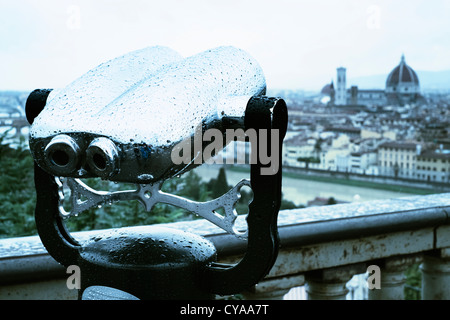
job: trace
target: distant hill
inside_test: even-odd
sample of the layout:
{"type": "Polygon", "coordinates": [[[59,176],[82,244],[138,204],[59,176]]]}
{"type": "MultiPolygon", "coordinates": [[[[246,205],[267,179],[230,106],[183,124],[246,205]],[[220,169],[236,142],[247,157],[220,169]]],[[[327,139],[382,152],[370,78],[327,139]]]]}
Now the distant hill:
{"type": "MultiPolygon", "coordinates": [[[[450,69],[445,71],[416,71],[419,79],[421,90],[450,90],[450,69]]],[[[383,74],[384,75],[376,75],[359,77],[349,78],[347,81],[347,86],[349,87],[355,85],[362,89],[384,89],[387,75],[383,74]]]]}

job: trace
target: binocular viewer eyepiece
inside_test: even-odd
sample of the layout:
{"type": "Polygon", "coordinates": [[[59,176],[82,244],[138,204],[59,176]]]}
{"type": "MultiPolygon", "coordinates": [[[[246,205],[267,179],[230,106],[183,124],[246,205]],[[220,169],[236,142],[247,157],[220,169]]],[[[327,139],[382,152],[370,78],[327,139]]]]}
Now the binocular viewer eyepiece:
{"type": "Polygon", "coordinates": [[[96,138],[91,142],[86,150],[86,160],[87,164],[92,171],[98,176],[104,179],[106,179],[113,175],[118,169],[119,158],[119,154],[116,145],[112,141],[104,137],[96,138]]]}
{"type": "Polygon", "coordinates": [[[47,171],[56,176],[82,176],[86,173],[106,179],[110,178],[118,171],[119,157],[119,152],[115,144],[110,139],[103,137],[94,138],[85,149],[81,147],[86,143],[80,139],[75,139],[66,134],[61,134],[52,138],[44,150],[44,158],[47,171]]]}
{"type": "Polygon", "coordinates": [[[79,167],[81,160],[80,147],[74,139],[67,135],[59,135],[54,137],[46,147],[44,151],[45,155],[45,159],[47,163],[48,168],[53,171],[55,175],[70,175],[77,171],[79,167]]]}

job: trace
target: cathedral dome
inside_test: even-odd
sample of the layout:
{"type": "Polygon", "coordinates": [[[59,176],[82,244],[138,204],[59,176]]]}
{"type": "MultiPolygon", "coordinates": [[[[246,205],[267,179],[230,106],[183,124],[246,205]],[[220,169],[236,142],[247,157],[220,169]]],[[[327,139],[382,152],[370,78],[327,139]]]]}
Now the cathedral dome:
{"type": "Polygon", "coordinates": [[[326,95],[331,96],[332,92],[333,90],[334,92],[334,87],[333,80],[331,83],[327,84],[322,88],[321,93],[322,95],[326,95]]]}
{"type": "Polygon", "coordinates": [[[391,71],[387,78],[386,83],[386,93],[414,94],[419,93],[419,80],[417,75],[415,71],[411,67],[406,64],[404,55],[402,55],[400,64],[391,71]]]}

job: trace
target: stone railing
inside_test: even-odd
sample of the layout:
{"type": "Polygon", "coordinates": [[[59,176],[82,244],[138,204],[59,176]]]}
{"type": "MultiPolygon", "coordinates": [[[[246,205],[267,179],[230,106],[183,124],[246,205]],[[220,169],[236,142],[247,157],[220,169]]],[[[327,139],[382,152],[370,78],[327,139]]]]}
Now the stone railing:
{"type": "MultiPolygon", "coordinates": [[[[356,274],[366,274],[368,299],[404,299],[405,271],[413,263],[421,263],[422,281],[422,299],[450,299],[450,193],[411,197],[281,211],[278,221],[281,244],[277,260],[269,274],[256,286],[240,294],[245,299],[281,299],[293,288],[304,286],[308,299],[345,299],[348,294],[348,281],[356,274]]],[[[68,275],[65,269],[56,263],[46,252],[37,236],[0,240],[0,299],[77,299],[77,290],[68,290],[66,283],[68,275]]],[[[205,220],[195,220],[164,225],[185,230],[204,236],[215,244],[220,262],[229,263],[239,261],[246,249],[246,243],[222,231],[205,220]]],[[[103,232],[99,230],[72,234],[81,241],[103,232]]],[[[245,228],[245,219],[238,219],[238,226],[245,228]]]]}

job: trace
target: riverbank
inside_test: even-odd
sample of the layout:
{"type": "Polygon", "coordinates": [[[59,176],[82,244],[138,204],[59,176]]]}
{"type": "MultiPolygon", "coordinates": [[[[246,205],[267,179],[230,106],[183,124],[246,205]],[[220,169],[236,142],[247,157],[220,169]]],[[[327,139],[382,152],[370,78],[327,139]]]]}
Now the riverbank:
{"type": "MultiPolygon", "coordinates": [[[[371,181],[362,177],[357,180],[350,177],[345,178],[343,172],[340,176],[335,173],[330,173],[325,171],[315,172],[319,170],[308,170],[308,171],[298,168],[283,168],[283,177],[320,182],[365,188],[397,192],[419,195],[424,195],[450,191],[450,187],[446,190],[442,190],[439,188],[433,189],[432,186],[422,187],[407,185],[408,181],[401,181],[397,184],[392,183],[386,183],[371,181]]],[[[227,170],[238,172],[242,172],[249,173],[249,167],[233,166],[228,166],[227,170]]],[[[371,177],[372,181],[375,177],[371,177]]],[[[414,182],[418,184],[421,182],[414,182]]]]}

